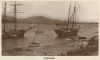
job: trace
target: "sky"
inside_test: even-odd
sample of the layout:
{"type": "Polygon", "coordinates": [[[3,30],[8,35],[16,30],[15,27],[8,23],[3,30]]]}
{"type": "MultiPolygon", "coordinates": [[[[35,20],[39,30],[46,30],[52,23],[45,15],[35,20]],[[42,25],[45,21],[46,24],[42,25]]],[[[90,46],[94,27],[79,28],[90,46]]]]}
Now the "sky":
{"type": "MultiPolygon", "coordinates": [[[[22,5],[17,7],[17,11],[20,12],[25,12],[23,13],[19,13],[17,14],[17,18],[25,18],[35,16],[43,16],[48,17],[53,19],[66,20],[67,20],[68,16],[70,1],[17,1],[18,4],[24,4],[22,5]]],[[[77,12],[76,13],[76,19],[77,21],[92,22],[98,22],[99,20],[99,2],[97,1],[76,1],[76,8],[78,8],[77,12]]],[[[10,4],[14,4],[16,2],[12,1],[8,1],[10,2],[7,2],[7,15],[12,16],[13,16],[13,13],[9,13],[9,12],[13,12],[14,8],[13,6],[10,6],[10,4]]],[[[71,16],[73,12],[73,8],[75,5],[75,1],[71,1],[71,12],[70,16],[71,16]]],[[[2,13],[3,15],[4,3],[4,2],[2,2],[2,13]]]]}

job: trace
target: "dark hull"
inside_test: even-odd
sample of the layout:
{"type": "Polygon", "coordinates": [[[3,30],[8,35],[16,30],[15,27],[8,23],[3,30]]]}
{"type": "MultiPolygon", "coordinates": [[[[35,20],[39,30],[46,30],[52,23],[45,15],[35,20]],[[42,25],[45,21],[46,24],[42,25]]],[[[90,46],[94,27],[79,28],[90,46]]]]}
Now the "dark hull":
{"type": "Polygon", "coordinates": [[[24,35],[26,31],[27,30],[17,30],[16,32],[12,31],[14,32],[10,32],[2,34],[2,38],[7,38],[20,37],[24,37],[24,35]]]}
{"type": "Polygon", "coordinates": [[[2,38],[6,38],[10,37],[9,33],[5,33],[7,32],[3,33],[2,34],[2,38]]]}
{"type": "Polygon", "coordinates": [[[79,31],[73,31],[69,32],[64,30],[59,30],[55,29],[55,33],[60,37],[66,37],[73,36],[77,36],[78,32],[79,31]]]}

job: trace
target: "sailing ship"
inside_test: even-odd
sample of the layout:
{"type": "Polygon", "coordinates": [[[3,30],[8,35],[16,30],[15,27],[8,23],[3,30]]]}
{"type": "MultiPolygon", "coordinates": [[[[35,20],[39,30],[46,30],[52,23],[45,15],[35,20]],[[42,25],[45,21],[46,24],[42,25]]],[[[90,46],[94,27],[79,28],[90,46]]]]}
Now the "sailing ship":
{"type": "Polygon", "coordinates": [[[16,4],[16,0],[14,5],[13,3],[11,6],[14,6],[14,12],[11,13],[14,13],[14,29],[10,30],[11,31],[6,31],[6,26],[7,28],[6,23],[6,19],[7,21],[6,16],[6,4],[8,3],[5,2],[4,15],[4,20],[3,18],[4,22],[4,26],[3,29],[4,27],[2,34],[2,38],[6,38],[17,37],[24,37],[24,33],[25,34],[27,30],[29,30],[33,28],[35,28],[35,26],[33,27],[31,27],[25,30],[24,29],[18,30],[17,27],[17,20],[16,15],[17,17],[16,13],[21,13],[16,11],[17,7],[18,6],[23,4],[16,4]]]}
{"type": "Polygon", "coordinates": [[[77,36],[78,32],[78,28],[75,28],[76,25],[75,20],[76,19],[75,14],[77,10],[79,7],[76,9],[76,2],[74,8],[74,12],[70,18],[71,3],[70,1],[69,11],[67,24],[59,29],[55,29],[55,33],[60,37],[64,37],[73,36],[77,36]],[[67,27],[64,26],[68,25],[67,26],[67,27]],[[73,18],[73,19],[72,20],[72,18],[73,18]]]}

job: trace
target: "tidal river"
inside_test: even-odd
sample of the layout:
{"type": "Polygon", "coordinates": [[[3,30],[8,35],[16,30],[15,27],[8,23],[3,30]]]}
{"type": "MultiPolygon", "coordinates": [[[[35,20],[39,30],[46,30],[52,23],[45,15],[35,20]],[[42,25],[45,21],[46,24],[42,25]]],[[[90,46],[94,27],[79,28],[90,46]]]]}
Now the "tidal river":
{"type": "MultiPolygon", "coordinates": [[[[37,42],[41,42],[40,45],[40,46],[44,46],[56,44],[62,43],[66,41],[66,38],[58,38],[56,32],[55,34],[54,30],[56,26],[54,25],[44,24],[40,24],[39,26],[39,30],[42,31],[44,31],[44,33],[38,34],[35,40],[37,42]]],[[[9,38],[5,39],[2,39],[2,50],[6,50],[20,47],[28,47],[28,43],[32,42],[35,36],[35,34],[36,28],[32,28],[34,29],[29,30],[25,33],[24,38],[11,38],[7,39],[9,38]]],[[[94,36],[99,34],[95,32],[98,32],[98,27],[94,25],[90,26],[90,28],[88,28],[88,25],[84,25],[84,27],[83,25],[78,34],[78,36],[84,36],[89,37],[94,36]]],[[[21,26],[16,28],[21,29],[26,29],[30,27],[30,26],[33,27],[31,26],[36,26],[36,24],[18,24],[18,26],[21,26]]]]}

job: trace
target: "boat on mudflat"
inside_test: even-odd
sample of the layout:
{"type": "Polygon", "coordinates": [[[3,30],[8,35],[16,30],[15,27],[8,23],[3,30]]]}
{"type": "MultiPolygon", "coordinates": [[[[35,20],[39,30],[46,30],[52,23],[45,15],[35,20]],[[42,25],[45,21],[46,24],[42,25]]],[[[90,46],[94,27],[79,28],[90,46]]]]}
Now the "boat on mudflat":
{"type": "Polygon", "coordinates": [[[61,37],[72,36],[77,36],[78,32],[78,30],[76,30],[76,29],[72,31],[60,30],[55,29],[55,33],[59,36],[61,37]]]}
{"type": "MultiPolygon", "coordinates": [[[[64,37],[73,36],[77,36],[78,32],[78,28],[75,27],[79,25],[76,24],[76,15],[75,17],[76,13],[76,12],[79,7],[76,9],[76,4],[75,2],[74,10],[72,15],[70,15],[71,6],[71,2],[69,8],[69,10],[68,19],[67,24],[66,24],[58,29],[54,29],[55,33],[60,37],[64,37]]],[[[56,25],[56,27],[59,26],[61,25],[56,25]]]]}
{"type": "Polygon", "coordinates": [[[7,26],[7,22],[6,9],[7,5],[6,7],[7,3],[5,2],[4,15],[3,19],[2,19],[3,21],[3,25],[2,38],[6,38],[19,37],[24,37],[24,35],[26,32],[26,31],[36,27],[36,26],[28,28],[29,29],[22,29],[18,30],[17,27],[18,27],[17,24],[18,24],[17,21],[17,16],[16,18],[17,14],[16,15],[17,11],[16,12],[17,5],[19,5],[18,6],[22,4],[18,4],[16,2],[15,0],[15,4],[10,5],[13,6],[14,6],[14,12],[11,13],[14,13],[14,18],[13,23],[14,23],[12,28],[9,28],[11,30],[7,31],[6,28],[8,28],[7,26]]]}

